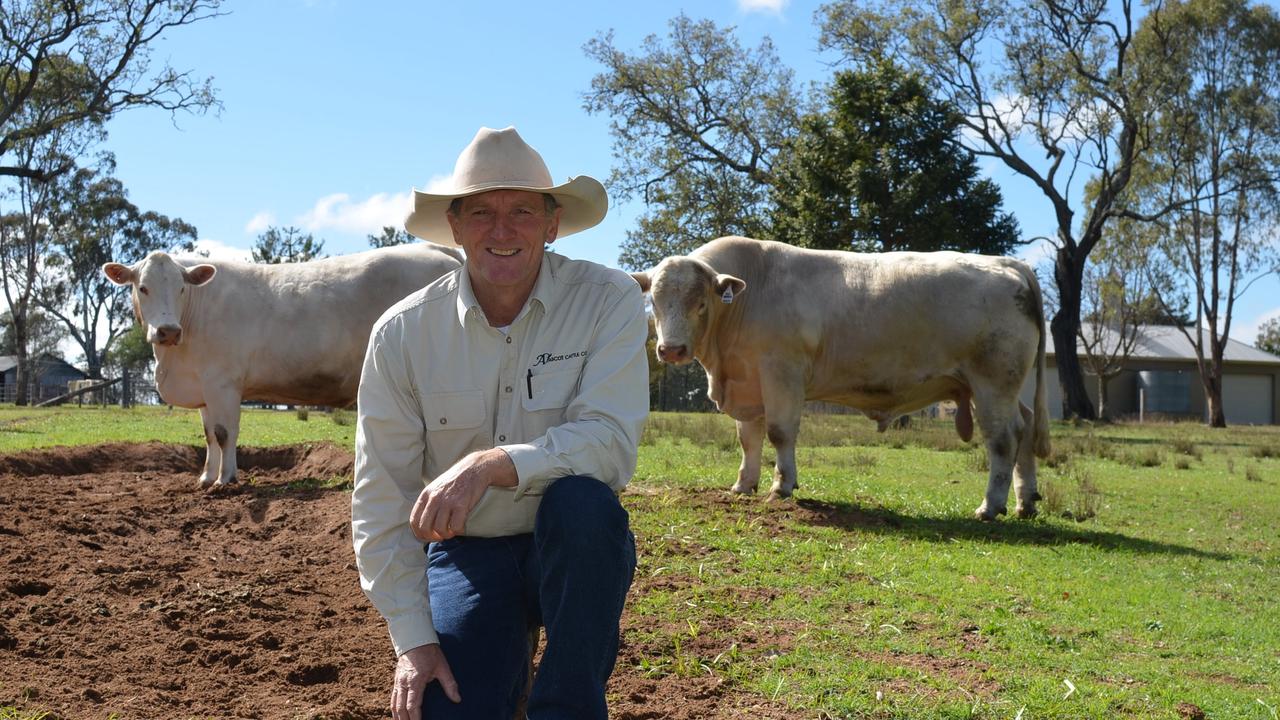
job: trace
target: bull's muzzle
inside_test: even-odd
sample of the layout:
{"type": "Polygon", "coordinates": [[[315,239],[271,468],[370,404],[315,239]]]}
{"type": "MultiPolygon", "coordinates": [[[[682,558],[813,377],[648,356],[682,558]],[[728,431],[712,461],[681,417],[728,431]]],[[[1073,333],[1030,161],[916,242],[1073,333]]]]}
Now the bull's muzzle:
{"type": "Polygon", "coordinates": [[[182,336],[182,328],[177,325],[166,325],[162,326],[153,326],[148,340],[153,344],[159,345],[170,346],[179,344],[182,336]]]}
{"type": "Polygon", "coordinates": [[[667,363],[677,364],[689,361],[688,349],[686,345],[673,345],[659,344],[656,349],[657,355],[660,361],[667,363]]]}

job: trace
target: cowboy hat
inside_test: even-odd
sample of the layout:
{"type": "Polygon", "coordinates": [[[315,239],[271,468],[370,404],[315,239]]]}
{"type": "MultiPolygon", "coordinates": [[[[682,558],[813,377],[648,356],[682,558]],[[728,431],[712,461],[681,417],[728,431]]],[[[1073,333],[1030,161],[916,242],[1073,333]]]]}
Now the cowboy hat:
{"type": "Polygon", "coordinates": [[[445,190],[437,192],[414,191],[414,208],[405,221],[405,229],[411,234],[424,240],[457,247],[445,213],[454,199],[493,190],[521,190],[551,194],[563,208],[557,238],[590,228],[604,219],[608,208],[607,194],[601,183],[590,176],[577,176],[560,185],[555,185],[545,163],[539,153],[521,138],[513,126],[501,130],[482,128],[459,156],[445,190]]]}

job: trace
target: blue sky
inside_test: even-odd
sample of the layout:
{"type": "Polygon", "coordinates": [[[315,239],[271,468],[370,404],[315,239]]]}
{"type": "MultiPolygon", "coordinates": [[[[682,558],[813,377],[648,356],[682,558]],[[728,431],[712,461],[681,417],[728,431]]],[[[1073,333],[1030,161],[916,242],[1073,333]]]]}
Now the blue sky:
{"type": "MultiPolygon", "coordinates": [[[[246,252],[267,225],[297,226],[324,240],[327,254],[343,254],[367,249],[367,235],[400,223],[411,205],[411,187],[423,188],[449,174],[458,153],[480,127],[516,126],[524,138],[540,151],[557,180],[584,173],[605,181],[613,162],[608,117],[587,115],[581,97],[601,67],[586,57],[581,46],[604,31],[614,30],[616,46],[634,52],[647,34],[666,35],[668,20],[681,12],[735,28],[741,43],[753,48],[765,34],[773,39],[781,59],[806,83],[829,77],[831,58],[817,53],[814,14],[821,2],[806,0],[731,0],[565,3],[314,0],[227,0],[225,16],[171,32],[156,46],[155,59],[212,78],[224,107],[219,115],[170,117],[164,112],[141,109],[122,114],[110,123],[107,148],[116,154],[118,175],[139,207],[182,218],[199,228],[202,246],[217,252],[246,252]]],[[[625,233],[642,210],[637,203],[615,204],[608,219],[597,228],[556,242],[559,253],[614,265],[625,233]]],[[[1052,211],[1030,183],[989,162],[983,167],[999,183],[1026,236],[1053,234],[1052,211]]],[[[1256,282],[1238,309],[1232,336],[1251,343],[1261,320],[1280,314],[1280,277],[1256,282]]]]}

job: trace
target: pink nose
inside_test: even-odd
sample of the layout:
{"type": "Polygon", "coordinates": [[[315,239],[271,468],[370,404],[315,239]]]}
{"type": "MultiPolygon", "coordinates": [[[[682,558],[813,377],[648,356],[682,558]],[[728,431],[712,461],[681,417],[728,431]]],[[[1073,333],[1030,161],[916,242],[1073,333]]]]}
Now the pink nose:
{"type": "Polygon", "coordinates": [[[657,354],[660,360],[667,363],[676,363],[681,362],[687,359],[687,346],[683,345],[670,346],[661,344],[657,346],[657,354]]]}
{"type": "Polygon", "coordinates": [[[153,342],[160,345],[175,345],[179,343],[181,339],[182,330],[180,326],[175,325],[157,326],[155,330],[153,342]]]}

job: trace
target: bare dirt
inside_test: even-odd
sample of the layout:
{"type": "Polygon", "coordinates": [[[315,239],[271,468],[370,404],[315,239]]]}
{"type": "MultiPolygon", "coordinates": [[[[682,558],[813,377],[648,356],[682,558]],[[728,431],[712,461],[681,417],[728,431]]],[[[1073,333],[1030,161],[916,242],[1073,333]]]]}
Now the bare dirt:
{"type": "MultiPolygon", "coordinates": [[[[360,591],[350,544],[348,491],[322,487],[324,479],[352,473],[351,451],[326,444],[239,451],[241,473],[253,480],[211,495],[197,490],[195,482],[203,450],[155,443],[47,450],[0,457],[0,707],[13,706],[25,712],[47,711],[49,718],[386,718],[393,656],[383,622],[360,591]]],[[[636,642],[639,618],[629,612],[623,618],[624,642],[609,689],[613,718],[638,720],[750,717],[777,720],[801,716],[717,677],[648,677],[643,669],[647,655],[665,650],[636,642]]],[[[666,578],[636,577],[632,599],[666,578]]],[[[787,638],[742,638],[739,644],[786,645],[787,638]]]]}

